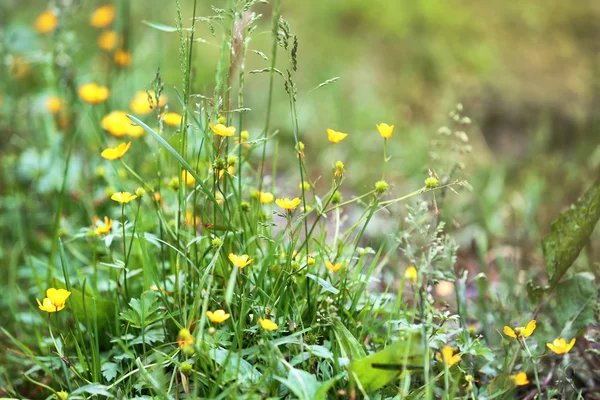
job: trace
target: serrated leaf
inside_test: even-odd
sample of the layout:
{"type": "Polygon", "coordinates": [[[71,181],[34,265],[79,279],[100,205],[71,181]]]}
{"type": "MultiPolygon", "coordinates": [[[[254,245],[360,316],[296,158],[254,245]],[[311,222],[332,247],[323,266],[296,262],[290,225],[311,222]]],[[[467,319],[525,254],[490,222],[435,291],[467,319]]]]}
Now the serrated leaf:
{"type": "Polygon", "coordinates": [[[130,309],[127,310],[121,313],[121,318],[127,321],[134,327],[139,329],[144,326],[146,327],[159,320],[163,317],[162,313],[159,310],[158,294],[152,290],[142,293],[139,299],[132,298],[129,303],[130,309]]]}
{"type": "Polygon", "coordinates": [[[600,218],[600,180],[597,180],[591,188],[583,194],[570,209],[560,214],[558,218],[551,224],[551,232],[541,241],[548,274],[550,279],[550,287],[554,288],[574,262],[585,245],[593,231],[596,224],[600,218]]]}
{"type": "Polygon", "coordinates": [[[223,375],[222,379],[226,382],[234,380],[251,384],[254,384],[260,381],[262,374],[247,361],[242,358],[236,353],[229,354],[228,350],[221,349],[217,349],[209,352],[211,358],[223,368],[223,375]]]}
{"type": "Polygon", "coordinates": [[[556,288],[556,298],[558,302],[558,306],[552,309],[562,329],[560,336],[567,339],[574,337],[589,324],[593,322],[594,318],[594,309],[598,292],[593,275],[585,273],[581,273],[568,278],[558,284],[556,288]]]}
{"type": "Polygon", "coordinates": [[[101,370],[102,374],[107,381],[110,382],[115,378],[117,374],[119,369],[119,365],[115,363],[111,362],[104,362],[106,363],[102,364],[101,370]]]}
{"type": "Polygon", "coordinates": [[[316,281],[323,289],[333,294],[338,294],[339,290],[337,289],[329,282],[312,274],[306,274],[307,277],[311,279],[316,281]]]}
{"type": "Polygon", "coordinates": [[[424,363],[424,351],[422,337],[420,333],[412,333],[402,339],[397,341],[380,351],[362,359],[353,361],[350,366],[353,375],[361,384],[364,389],[368,392],[372,392],[377,390],[391,382],[398,377],[401,373],[423,367],[424,363]]]}

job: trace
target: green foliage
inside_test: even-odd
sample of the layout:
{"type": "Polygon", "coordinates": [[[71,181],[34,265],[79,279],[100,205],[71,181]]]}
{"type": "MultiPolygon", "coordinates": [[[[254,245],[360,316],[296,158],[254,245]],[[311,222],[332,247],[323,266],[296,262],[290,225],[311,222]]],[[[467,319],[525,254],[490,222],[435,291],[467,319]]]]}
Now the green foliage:
{"type": "Polygon", "coordinates": [[[589,239],[600,217],[600,179],[577,200],[577,202],[564,212],[552,223],[551,232],[542,240],[542,246],[551,288],[555,287],[577,258],[589,239]]]}

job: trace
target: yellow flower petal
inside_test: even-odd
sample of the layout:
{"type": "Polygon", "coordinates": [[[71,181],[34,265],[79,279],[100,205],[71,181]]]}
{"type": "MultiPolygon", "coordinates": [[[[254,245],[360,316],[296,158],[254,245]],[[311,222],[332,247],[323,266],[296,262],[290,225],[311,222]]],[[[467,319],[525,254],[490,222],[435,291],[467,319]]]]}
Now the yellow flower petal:
{"type": "Polygon", "coordinates": [[[332,129],[327,129],[328,139],[330,142],[335,143],[339,143],[348,136],[348,134],[336,131],[332,129]]]}
{"type": "Polygon", "coordinates": [[[110,25],[114,21],[116,13],[116,7],[112,4],[106,4],[97,8],[92,15],[90,21],[90,26],[97,28],[104,28],[110,25]]]}
{"type": "Polygon", "coordinates": [[[389,125],[385,123],[383,123],[376,125],[376,126],[380,134],[383,138],[388,139],[392,137],[394,129],[394,125],[389,125]]]}
{"type": "Polygon", "coordinates": [[[58,16],[54,10],[49,9],[42,12],[36,19],[34,23],[34,28],[37,32],[45,34],[52,32],[58,26],[59,20],[58,16]]]}
{"type": "Polygon", "coordinates": [[[122,203],[127,203],[131,201],[136,199],[138,196],[130,193],[131,192],[115,192],[111,197],[111,199],[117,202],[122,203]]]}
{"type": "Polygon", "coordinates": [[[81,99],[86,102],[90,104],[98,104],[104,102],[108,97],[110,92],[108,88],[104,86],[101,86],[95,83],[92,82],[81,85],[78,89],[78,93],[81,99]]]}
{"type": "Polygon", "coordinates": [[[517,386],[522,386],[527,385],[530,383],[528,379],[527,374],[524,372],[520,372],[515,375],[511,376],[512,379],[517,386]]]}
{"type": "Polygon", "coordinates": [[[110,160],[114,160],[119,159],[128,151],[131,145],[131,141],[127,143],[123,143],[119,144],[116,148],[108,148],[102,151],[101,156],[106,159],[110,160]]]}
{"type": "Polygon", "coordinates": [[[241,269],[245,268],[248,265],[254,260],[248,258],[250,257],[246,254],[241,255],[237,255],[233,253],[230,253],[228,257],[231,262],[236,266],[241,269]]]}
{"type": "Polygon", "coordinates": [[[515,332],[512,328],[508,326],[504,326],[504,334],[508,336],[516,339],[517,337],[516,333],[515,332]]]}
{"type": "Polygon", "coordinates": [[[230,314],[224,312],[226,311],[223,310],[216,310],[215,312],[207,311],[206,314],[211,322],[219,324],[230,318],[230,314]]]}
{"type": "Polygon", "coordinates": [[[325,260],[325,262],[326,268],[333,272],[338,272],[341,268],[343,264],[343,262],[339,262],[336,264],[332,264],[329,260],[325,260]]]}
{"type": "Polygon", "coordinates": [[[280,198],[275,201],[278,206],[282,208],[290,211],[295,209],[301,202],[302,201],[298,198],[290,199],[286,197],[284,198],[280,198]]]}
{"type": "Polygon", "coordinates": [[[278,329],[278,324],[269,319],[265,319],[259,318],[258,321],[262,328],[269,331],[273,331],[278,329]]]}
{"type": "Polygon", "coordinates": [[[520,332],[520,336],[524,337],[528,337],[532,335],[536,327],[536,320],[531,320],[524,329],[520,332]]]}

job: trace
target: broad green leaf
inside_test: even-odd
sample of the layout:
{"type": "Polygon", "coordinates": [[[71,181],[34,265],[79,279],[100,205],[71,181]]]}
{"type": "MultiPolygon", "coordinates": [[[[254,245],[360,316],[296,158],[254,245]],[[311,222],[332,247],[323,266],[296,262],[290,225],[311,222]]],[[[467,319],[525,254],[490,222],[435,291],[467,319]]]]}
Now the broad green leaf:
{"type": "Polygon", "coordinates": [[[375,391],[396,379],[403,372],[421,368],[424,366],[424,351],[422,337],[420,333],[414,333],[408,335],[404,338],[397,341],[380,351],[362,359],[354,361],[349,365],[353,375],[367,392],[371,392],[375,391]]]}
{"type": "Polygon", "coordinates": [[[342,350],[343,355],[351,359],[360,359],[365,357],[366,353],[363,347],[347,328],[344,325],[341,321],[337,320],[334,323],[334,332],[336,339],[342,350]]]}
{"type": "Polygon", "coordinates": [[[277,380],[283,384],[300,400],[321,400],[327,398],[327,393],[331,388],[335,382],[341,378],[344,374],[340,374],[322,383],[318,381],[314,375],[302,370],[294,368],[290,368],[287,379],[276,377],[277,380]]]}
{"type": "Polygon", "coordinates": [[[229,354],[228,350],[221,349],[209,350],[210,357],[223,368],[223,378],[225,382],[235,380],[239,382],[245,382],[250,384],[254,384],[260,381],[262,374],[247,361],[242,358],[236,353],[229,354]]]}
{"type": "Polygon", "coordinates": [[[552,309],[562,329],[560,336],[568,340],[575,336],[589,324],[593,322],[594,318],[594,309],[596,305],[596,299],[598,290],[595,284],[593,275],[586,273],[581,273],[570,277],[561,282],[557,285],[556,292],[557,306],[552,309]]]}
{"type": "Polygon", "coordinates": [[[548,274],[550,279],[550,287],[554,288],[574,262],[587,242],[589,237],[592,233],[597,222],[600,218],[600,180],[597,180],[591,188],[580,197],[570,209],[560,214],[558,218],[551,224],[551,232],[541,241],[548,274]]]}

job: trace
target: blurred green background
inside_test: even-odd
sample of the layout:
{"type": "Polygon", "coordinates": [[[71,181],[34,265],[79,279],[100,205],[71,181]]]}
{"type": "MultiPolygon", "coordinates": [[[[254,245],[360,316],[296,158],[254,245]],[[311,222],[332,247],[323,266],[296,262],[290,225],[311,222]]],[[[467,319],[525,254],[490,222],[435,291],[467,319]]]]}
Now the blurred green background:
{"type": "MultiPolygon", "coordinates": [[[[458,177],[466,178],[473,188],[447,202],[449,223],[455,227],[464,246],[476,235],[501,242],[525,239],[537,241],[555,215],[577,197],[594,178],[600,165],[600,22],[600,2],[591,0],[566,1],[382,0],[316,0],[282,1],[282,14],[299,38],[299,63],[296,81],[299,90],[300,134],[316,178],[331,166],[330,153],[322,150],[327,127],[351,134],[335,155],[346,163],[349,195],[366,191],[381,174],[382,147],[374,124],[381,122],[395,123],[396,130],[388,151],[392,156],[388,178],[397,196],[420,186],[429,169],[443,170],[430,156],[430,144],[440,126],[448,124],[448,113],[459,101],[473,122],[468,132],[473,153],[464,159],[466,169],[458,177]],[[332,77],[341,77],[337,82],[308,94],[313,87],[332,77]]],[[[145,20],[175,26],[176,6],[173,0],[116,1],[119,11],[116,28],[127,33],[126,46],[134,53],[131,67],[118,70],[96,44],[99,31],[87,24],[93,9],[105,2],[81,1],[35,1],[1,0],[0,9],[2,75],[0,88],[3,98],[0,120],[2,157],[16,156],[38,143],[36,136],[43,127],[43,100],[48,93],[64,90],[64,80],[110,82],[112,90],[107,109],[125,109],[134,92],[148,87],[160,67],[168,97],[176,99],[174,88],[181,86],[178,33],[164,33],[141,23],[145,20]],[[68,4],[62,19],[64,29],[57,42],[32,30],[33,19],[50,5],[68,4]],[[27,79],[12,79],[8,71],[15,56],[22,56],[32,67],[27,79]],[[49,65],[53,56],[64,68],[60,77],[49,65]]],[[[198,22],[193,65],[192,93],[211,96],[223,31],[216,22],[214,34],[206,23],[198,22]]],[[[268,74],[248,74],[246,81],[246,106],[253,110],[244,117],[252,139],[259,135],[264,125],[268,74]]],[[[280,143],[292,145],[288,99],[281,79],[276,79],[272,128],[280,130],[280,143]]],[[[263,17],[252,37],[249,48],[270,55],[272,4],[258,4],[251,9],[263,17]]],[[[210,6],[225,7],[226,1],[198,1],[198,16],[215,15],[210,6]]],[[[268,67],[268,63],[250,50],[246,71],[268,67]]],[[[189,26],[193,1],[182,0],[184,22],[189,26]]],[[[178,112],[177,101],[171,103],[178,112]]]]}

